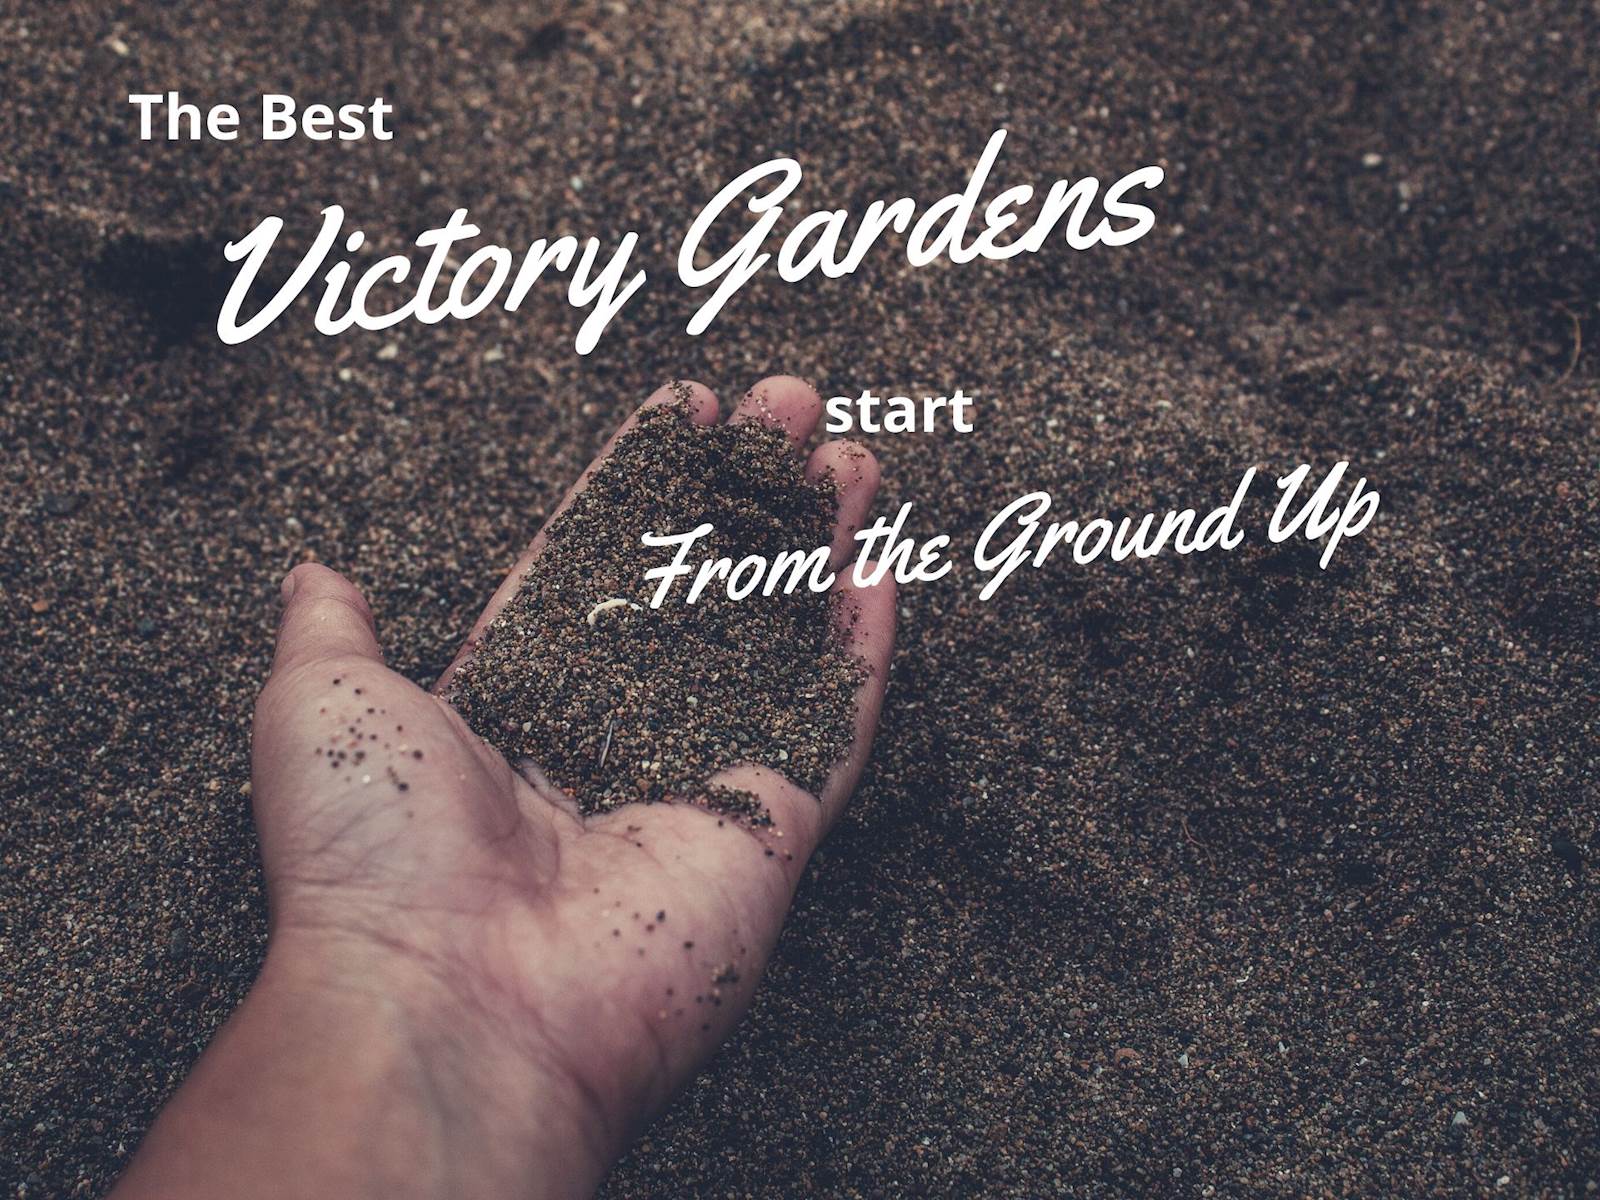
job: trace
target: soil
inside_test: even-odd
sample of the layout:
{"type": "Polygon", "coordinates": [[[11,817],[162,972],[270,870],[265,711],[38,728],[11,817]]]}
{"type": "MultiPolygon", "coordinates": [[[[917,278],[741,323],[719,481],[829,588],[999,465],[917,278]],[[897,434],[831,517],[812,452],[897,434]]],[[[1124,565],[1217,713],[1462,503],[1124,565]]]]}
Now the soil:
{"type": "Polygon", "coordinates": [[[255,974],[266,928],[247,799],[249,710],[269,660],[279,579],[310,556],[345,570],[371,597],[392,663],[432,682],[526,541],[625,414],[666,379],[699,378],[730,399],[768,372],[800,373],[827,395],[976,393],[973,434],[875,436],[884,512],[914,501],[911,533],[969,544],[999,505],[1033,488],[1088,516],[1209,501],[1254,464],[1266,474],[1348,458],[1385,497],[1378,520],[1320,571],[1309,543],[1021,573],[983,604],[971,569],[903,591],[898,650],[873,766],[809,873],[753,1011],[726,1048],[614,1171],[608,1195],[1590,1195],[1600,1184],[1600,770],[1596,770],[1600,553],[1596,14],[1583,4],[1174,4],[755,4],[550,8],[472,0],[459,5],[318,7],[25,5],[0,14],[0,659],[6,680],[0,757],[0,1194],[99,1193],[255,974]],[[701,297],[675,284],[674,253],[692,213],[744,168],[785,153],[806,167],[795,212],[954,192],[995,128],[1011,130],[990,187],[1163,165],[1155,230],[1134,245],[914,270],[883,246],[851,277],[789,285],[765,271],[697,338],[682,330],[701,297]],[[587,358],[571,350],[582,315],[542,288],[517,313],[327,339],[301,308],[243,347],[222,346],[211,326],[231,276],[219,248],[276,212],[300,238],[337,201],[377,248],[400,247],[462,205],[504,246],[572,229],[612,243],[632,229],[651,279],[587,358]],[[277,91],[339,103],[384,95],[395,107],[392,143],[141,143],[126,95],[173,83],[207,104],[277,91]]]}
{"type": "Polygon", "coordinates": [[[645,574],[671,557],[640,542],[640,531],[673,536],[709,524],[690,561],[725,558],[736,564],[829,546],[834,508],[832,480],[809,484],[784,432],[756,421],[699,427],[678,404],[647,409],[550,529],[543,550],[454,679],[448,696],[476,732],[514,763],[532,762],[587,815],[632,802],[687,801],[762,821],[765,811],[750,793],[711,784],[719,769],[749,762],[781,772],[816,795],[853,738],[854,695],[864,670],[846,649],[825,592],[781,589],[789,577],[765,576],[777,585],[734,600],[724,587],[705,589],[689,604],[690,582],[682,582],[651,608],[657,586],[645,574]]]}

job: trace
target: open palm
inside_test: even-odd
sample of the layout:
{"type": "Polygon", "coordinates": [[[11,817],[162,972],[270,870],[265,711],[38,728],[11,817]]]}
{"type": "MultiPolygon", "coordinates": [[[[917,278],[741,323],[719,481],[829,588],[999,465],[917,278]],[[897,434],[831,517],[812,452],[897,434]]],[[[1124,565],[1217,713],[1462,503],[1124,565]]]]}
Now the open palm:
{"type": "MultiPolygon", "coordinates": [[[[518,770],[468,729],[442,695],[473,640],[431,694],[384,667],[368,607],[354,587],[330,569],[306,564],[291,574],[273,674],[256,708],[253,793],[271,904],[273,940],[316,944],[325,962],[373,962],[384,978],[450,996],[468,1022],[503,1043],[507,1058],[536,1068],[578,1108],[569,1127],[582,1162],[608,1163],[642,1121],[671,1095],[744,1011],[806,860],[852,791],[865,762],[883,694],[895,622],[892,583],[854,590],[842,575],[834,611],[869,671],[858,693],[854,743],[817,797],[763,766],[734,766],[717,780],[754,794],[772,815],[772,826],[755,828],[689,804],[630,805],[586,819],[534,769],[518,770]]],[[[814,452],[806,467],[813,477],[832,471],[838,483],[835,566],[845,561],[877,488],[877,466],[866,452],[834,441],[814,452]]],[[[731,416],[780,424],[798,449],[809,438],[821,410],[817,395],[799,380],[781,376],[758,383],[731,416]]],[[[481,633],[543,548],[542,532],[488,605],[472,635],[481,633]]],[[[696,384],[687,391],[694,420],[704,425],[719,419],[716,398],[696,384]]],[[[583,488],[593,465],[562,504],[583,488]]]]}

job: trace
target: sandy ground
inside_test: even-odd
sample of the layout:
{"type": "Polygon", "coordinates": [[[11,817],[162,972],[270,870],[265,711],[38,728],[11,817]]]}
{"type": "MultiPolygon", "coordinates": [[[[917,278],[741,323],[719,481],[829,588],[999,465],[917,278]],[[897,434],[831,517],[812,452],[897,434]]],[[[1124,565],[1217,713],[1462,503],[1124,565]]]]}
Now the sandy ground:
{"type": "Polygon", "coordinates": [[[1600,1185],[1600,902],[1597,401],[1596,17],[1586,5],[1428,6],[1403,17],[1383,3],[1105,5],[527,6],[503,3],[326,7],[25,5],[0,11],[0,657],[6,680],[0,762],[0,1181],[7,1196],[101,1192],[254,973],[264,918],[246,796],[248,711],[267,662],[280,574],[310,555],[348,571],[372,596],[392,661],[420,681],[434,678],[521,545],[621,417],[659,382],[683,374],[733,394],[773,369],[809,375],[823,391],[978,392],[977,433],[879,438],[886,506],[913,499],[918,531],[969,540],[1002,502],[1034,487],[1087,514],[1205,501],[1245,470],[1351,458],[1384,493],[1380,521],[1321,573],[1310,548],[1249,543],[1233,554],[1028,574],[980,606],[971,572],[904,593],[900,648],[874,770],[810,875],[753,1014],[732,1042],[614,1174],[609,1195],[1587,1195],[1600,1185]],[[704,337],[683,336],[693,299],[669,280],[684,223],[727,178],[778,152],[803,161],[808,206],[955,191],[993,128],[1011,129],[994,185],[1164,165],[1156,231],[1133,247],[910,272],[888,252],[845,281],[753,282],[704,337]],[[277,211],[299,231],[335,200],[381,245],[399,247],[461,205],[506,244],[554,232],[639,233],[649,287],[584,360],[570,349],[580,317],[545,290],[517,315],[324,340],[303,312],[242,348],[221,346],[210,327],[229,277],[219,246],[277,211]],[[399,134],[393,143],[149,146],[134,139],[126,93],[181,85],[195,99],[389,97],[399,134]]]}

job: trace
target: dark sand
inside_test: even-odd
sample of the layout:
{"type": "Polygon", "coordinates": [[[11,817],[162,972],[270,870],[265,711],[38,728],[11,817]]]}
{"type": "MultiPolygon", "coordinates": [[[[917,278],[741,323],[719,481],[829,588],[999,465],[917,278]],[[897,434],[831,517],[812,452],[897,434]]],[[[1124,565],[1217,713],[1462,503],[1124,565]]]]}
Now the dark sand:
{"type": "Polygon", "coordinates": [[[803,586],[781,591],[783,576],[766,575],[775,585],[738,600],[711,588],[687,602],[691,584],[681,580],[656,608],[649,605],[658,586],[645,575],[671,554],[639,543],[641,530],[669,536],[709,525],[692,560],[724,558],[735,563],[820,549],[825,570],[837,490],[831,476],[809,484],[785,432],[756,421],[698,426],[680,404],[642,411],[574,502],[552,523],[540,554],[452,680],[448,697],[475,731],[515,765],[530,763],[586,815],[637,802],[685,801],[761,823],[771,820],[755,794],[715,784],[716,772],[745,762],[778,770],[816,796],[853,739],[856,690],[866,668],[848,652],[827,594],[803,586]]]}
{"type": "Polygon", "coordinates": [[[264,921],[246,798],[248,711],[268,660],[279,576],[307,555],[346,569],[372,596],[393,662],[431,681],[531,532],[622,416],[666,378],[700,377],[731,397],[772,369],[810,375],[822,391],[978,392],[976,434],[877,438],[887,506],[914,499],[918,529],[969,540],[999,503],[1036,486],[1087,514],[1207,500],[1245,469],[1349,456],[1384,493],[1379,522],[1320,573],[1305,546],[1027,574],[981,605],[970,573],[904,593],[899,650],[874,769],[811,872],[750,1020],[616,1173],[609,1194],[1588,1195],[1600,1182],[1600,779],[1596,779],[1600,163],[1594,151],[1596,17],[1585,4],[1230,6],[1135,3],[1102,8],[730,5],[673,13],[467,5],[189,11],[36,4],[0,15],[0,556],[4,731],[0,736],[0,1173],[6,1195],[101,1191],[254,973],[264,921]],[[1011,128],[994,185],[1164,164],[1156,231],[1133,247],[914,271],[882,252],[851,279],[787,286],[766,274],[696,340],[671,261],[687,219],[728,177],[776,152],[802,159],[807,206],[955,190],[992,129],[1011,128]],[[335,200],[384,247],[441,222],[460,203],[504,244],[558,231],[640,232],[652,282],[585,361],[570,351],[579,316],[544,289],[517,315],[325,340],[300,316],[243,348],[224,348],[209,328],[226,281],[219,246],[273,211],[305,223],[335,200]],[[208,101],[285,88],[307,99],[388,96],[397,109],[394,143],[146,146],[131,138],[126,93],[181,84],[208,101]]]}

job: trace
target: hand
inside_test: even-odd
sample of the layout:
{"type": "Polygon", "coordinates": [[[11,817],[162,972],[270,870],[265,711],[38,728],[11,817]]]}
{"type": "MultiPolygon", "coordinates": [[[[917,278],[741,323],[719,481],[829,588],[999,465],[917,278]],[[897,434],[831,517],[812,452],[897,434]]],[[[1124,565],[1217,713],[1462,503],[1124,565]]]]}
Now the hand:
{"type": "MultiPolygon", "coordinates": [[[[441,694],[459,660],[430,694],[385,667],[367,604],[353,586],[328,568],[303,564],[288,575],[275,665],[255,713],[252,790],[271,908],[269,950],[260,980],[147,1140],[118,1194],[563,1195],[591,1191],[637,1129],[692,1073],[745,1010],[807,858],[849,796],[865,763],[883,694],[895,622],[892,583],[854,591],[841,578],[837,610],[858,614],[845,628],[869,672],[858,697],[854,743],[818,797],[764,767],[734,766],[717,780],[757,795],[774,824],[757,829],[688,804],[631,805],[589,819],[520,774],[469,730],[441,694]]],[[[866,452],[830,442],[810,456],[809,474],[835,471],[840,493],[834,565],[844,564],[877,488],[877,466],[866,452]]],[[[732,416],[778,422],[798,448],[811,434],[822,405],[807,384],[781,376],[761,383],[732,416]]],[[[474,637],[510,598],[544,542],[541,532],[480,617],[474,637]]],[[[697,423],[717,420],[716,398],[695,384],[689,399],[697,423]]]]}

